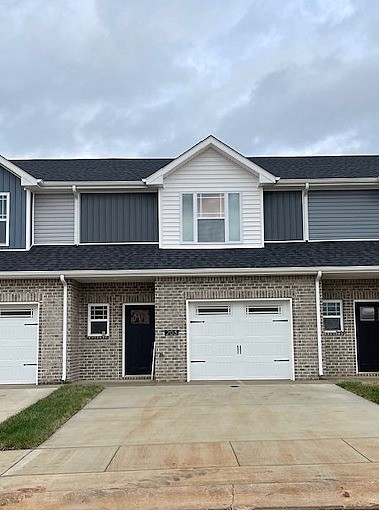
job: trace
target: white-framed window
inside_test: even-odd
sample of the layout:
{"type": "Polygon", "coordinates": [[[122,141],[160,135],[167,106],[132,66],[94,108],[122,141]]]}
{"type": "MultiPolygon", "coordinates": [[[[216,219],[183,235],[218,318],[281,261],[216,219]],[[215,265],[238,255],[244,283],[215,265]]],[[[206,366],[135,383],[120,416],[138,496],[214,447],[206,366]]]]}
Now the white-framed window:
{"type": "Polygon", "coordinates": [[[210,243],[241,242],[241,194],[237,192],[222,193],[216,192],[210,192],[208,193],[182,193],[181,198],[182,224],[181,228],[182,232],[182,242],[189,243],[210,243]]]}
{"type": "Polygon", "coordinates": [[[88,304],[88,336],[95,337],[109,336],[109,304],[88,304]]]}
{"type": "Polygon", "coordinates": [[[343,331],[343,319],[342,300],[327,300],[323,302],[323,316],[324,330],[328,332],[338,332],[343,331]]]}
{"type": "Polygon", "coordinates": [[[9,246],[9,208],[10,206],[9,193],[0,193],[0,246],[9,246]]]}

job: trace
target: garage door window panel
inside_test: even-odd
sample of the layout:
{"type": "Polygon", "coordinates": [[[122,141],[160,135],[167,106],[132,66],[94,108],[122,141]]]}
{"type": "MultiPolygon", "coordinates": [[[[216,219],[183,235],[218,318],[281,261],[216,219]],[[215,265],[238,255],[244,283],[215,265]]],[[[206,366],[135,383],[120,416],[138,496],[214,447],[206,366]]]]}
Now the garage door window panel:
{"type": "Polygon", "coordinates": [[[33,310],[31,309],[0,309],[0,317],[3,318],[13,318],[17,319],[22,318],[32,318],[33,316],[33,310]]]}
{"type": "Polygon", "coordinates": [[[109,336],[109,304],[88,304],[88,337],[98,337],[109,336]]]}
{"type": "Polygon", "coordinates": [[[9,246],[9,193],[1,193],[0,196],[0,245],[5,246],[9,246]]]}

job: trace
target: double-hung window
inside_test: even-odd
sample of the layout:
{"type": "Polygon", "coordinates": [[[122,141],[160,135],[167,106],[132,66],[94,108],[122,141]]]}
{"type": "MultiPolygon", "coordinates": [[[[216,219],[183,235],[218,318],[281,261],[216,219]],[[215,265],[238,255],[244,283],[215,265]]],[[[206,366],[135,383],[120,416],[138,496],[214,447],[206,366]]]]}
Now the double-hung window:
{"type": "Polygon", "coordinates": [[[336,332],[343,331],[343,320],[342,305],[342,301],[338,300],[327,300],[323,302],[323,314],[324,330],[328,332],[336,332]]]}
{"type": "Polygon", "coordinates": [[[0,193],[0,245],[5,246],[9,246],[9,193],[0,193]]]}
{"type": "Polygon", "coordinates": [[[94,337],[109,336],[109,304],[88,304],[88,336],[94,337]]]}
{"type": "Polygon", "coordinates": [[[237,242],[241,242],[240,193],[232,192],[230,193],[186,193],[182,194],[182,242],[214,243],[237,242]]]}

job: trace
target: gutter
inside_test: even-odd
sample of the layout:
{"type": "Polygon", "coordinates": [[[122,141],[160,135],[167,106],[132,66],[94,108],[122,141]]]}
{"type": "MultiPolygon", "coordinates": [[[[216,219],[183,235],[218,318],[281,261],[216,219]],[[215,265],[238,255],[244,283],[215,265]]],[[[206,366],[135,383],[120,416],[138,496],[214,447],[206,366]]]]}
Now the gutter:
{"type": "Polygon", "coordinates": [[[66,282],[65,277],[62,273],[60,276],[60,280],[63,286],[63,316],[62,339],[62,379],[61,377],[62,382],[65,382],[67,377],[67,328],[68,322],[67,311],[68,307],[67,305],[68,301],[68,297],[67,280],[66,282]]]}
{"type": "Polygon", "coordinates": [[[318,271],[315,282],[316,302],[316,313],[317,335],[318,359],[318,370],[320,379],[323,375],[323,364],[322,345],[321,322],[321,311],[320,288],[320,282],[322,275],[322,271],[318,271]]]}

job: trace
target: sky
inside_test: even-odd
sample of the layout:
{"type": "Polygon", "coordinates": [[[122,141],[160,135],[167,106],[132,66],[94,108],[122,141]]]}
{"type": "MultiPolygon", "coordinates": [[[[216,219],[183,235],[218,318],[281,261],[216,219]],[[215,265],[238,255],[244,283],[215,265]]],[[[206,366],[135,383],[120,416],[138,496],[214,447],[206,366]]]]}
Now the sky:
{"type": "Polygon", "coordinates": [[[175,157],[211,133],[245,155],[379,154],[379,0],[0,0],[0,154],[8,158],[110,157],[175,157]]]}

